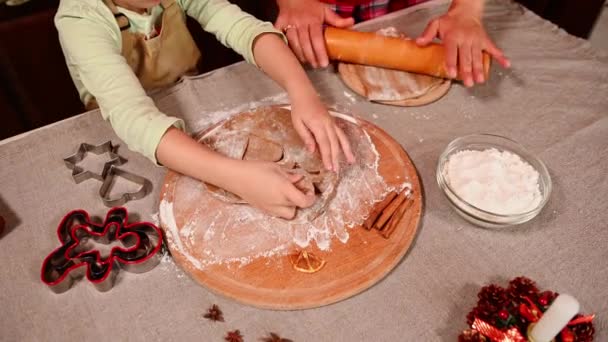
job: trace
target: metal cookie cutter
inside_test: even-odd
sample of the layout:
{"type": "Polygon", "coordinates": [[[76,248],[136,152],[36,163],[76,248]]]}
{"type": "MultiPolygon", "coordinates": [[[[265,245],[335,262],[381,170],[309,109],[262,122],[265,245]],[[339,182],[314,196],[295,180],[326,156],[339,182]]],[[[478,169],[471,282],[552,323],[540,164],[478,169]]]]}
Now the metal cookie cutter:
{"type": "Polygon", "coordinates": [[[128,216],[126,208],[118,207],[110,210],[102,224],[91,222],[89,215],[85,210],[76,210],[69,213],[63,218],[57,229],[58,238],[62,245],[49,254],[44,260],[41,271],[41,281],[57,294],[67,291],[75,281],[84,275],[100,291],[107,291],[111,289],[120,268],[133,273],[141,273],[152,269],[159,263],[162,256],[160,252],[163,243],[162,232],[154,224],[146,222],[139,222],[128,224],[128,216]],[[113,246],[107,258],[103,258],[99,250],[91,249],[86,246],[88,239],[93,239],[96,243],[109,244],[115,241],[120,241],[126,248],[119,246],[113,246]]]}
{"type": "Polygon", "coordinates": [[[86,143],[82,143],[75,154],[64,159],[66,166],[72,170],[72,177],[77,184],[87,179],[93,178],[103,182],[99,190],[99,194],[104,204],[109,207],[120,206],[131,200],[142,198],[150,192],[152,185],[150,181],[145,178],[118,168],[116,167],[125,163],[128,161],[116,153],[118,146],[113,145],[111,140],[99,145],[93,145],[86,143]],[[105,153],[109,154],[110,160],[105,163],[100,174],[79,167],[77,164],[84,159],[89,152],[99,155],[105,153]],[[124,193],[117,197],[113,198],[109,198],[109,193],[114,184],[116,177],[121,177],[140,185],[140,187],[137,191],[124,193]]]}
{"type": "Polygon", "coordinates": [[[106,206],[110,207],[122,205],[128,201],[143,198],[148,194],[152,187],[151,182],[145,178],[126,171],[117,167],[114,165],[110,165],[102,185],[99,190],[99,194],[106,206]],[[134,192],[128,192],[113,198],[109,197],[110,191],[115,181],[115,177],[121,177],[140,185],[139,189],[134,192]]]}
{"type": "Polygon", "coordinates": [[[116,153],[118,146],[114,146],[111,141],[108,141],[99,145],[93,145],[86,143],[81,143],[76,153],[63,159],[67,167],[72,170],[72,177],[77,184],[92,177],[103,182],[111,165],[123,165],[127,160],[116,153]],[[89,152],[98,155],[105,153],[109,153],[110,160],[105,163],[101,175],[88,170],[86,170],[76,165],[78,162],[82,161],[89,152]]]}

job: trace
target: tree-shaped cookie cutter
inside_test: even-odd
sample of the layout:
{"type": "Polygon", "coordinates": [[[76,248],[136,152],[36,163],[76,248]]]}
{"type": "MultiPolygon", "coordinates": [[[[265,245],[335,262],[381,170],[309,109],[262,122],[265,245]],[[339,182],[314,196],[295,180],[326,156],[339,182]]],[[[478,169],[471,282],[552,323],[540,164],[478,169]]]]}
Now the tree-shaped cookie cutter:
{"type": "Polygon", "coordinates": [[[99,145],[94,145],[86,143],[80,144],[76,153],[68,157],[64,158],[64,162],[67,167],[72,170],[72,177],[77,184],[91,178],[99,180],[102,184],[99,190],[99,194],[104,204],[108,207],[120,206],[131,200],[142,198],[150,192],[152,185],[150,181],[145,178],[119,168],[117,167],[127,162],[125,158],[117,154],[118,145],[114,146],[110,140],[99,145]],[[98,155],[107,153],[110,159],[104,165],[101,173],[96,173],[78,166],[77,164],[83,160],[89,152],[98,155]],[[121,177],[126,179],[139,185],[138,190],[121,194],[115,197],[110,197],[110,192],[116,177],[121,177]]]}
{"type": "Polygon", "coordinates": [[[67,291],[76,280],[84,276],[100,291],[107,291],[111,289],[120,268],[132,273],[142,273],[152,269],[159,263],[162,256],[160,252],[163,242],[161,230],[152,223],[144,222],[128,223],[128,214],[126,208],[118,207],[110,210],[102,224],[98,224],[91,221],[88,213],[83,210],[76,210],[69,213],[63,218],[57,229],[57,235],[61,245],[47,256],[43,263],[41,271],[41,281],[57,294],[67,291]],[[99,243],[109,244],[115,241],[121,241],[126,248],[114,246],[107,257],[103,258],[97,249],[88,249],[85,244],[89,238],[99,243]]]}

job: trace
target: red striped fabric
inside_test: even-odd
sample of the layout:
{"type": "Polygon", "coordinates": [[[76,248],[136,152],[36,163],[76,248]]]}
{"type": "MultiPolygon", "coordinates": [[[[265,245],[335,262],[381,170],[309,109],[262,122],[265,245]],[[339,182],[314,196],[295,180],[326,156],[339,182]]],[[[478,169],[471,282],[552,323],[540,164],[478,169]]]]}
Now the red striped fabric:
{"type": "Polygon", "coordinates": [[[375,18],[396,10],[402,9],[429,0],[348,0],[321,0],[330,5],[335,12],[344,17],[353,17],[358,22],[375,18]]]}

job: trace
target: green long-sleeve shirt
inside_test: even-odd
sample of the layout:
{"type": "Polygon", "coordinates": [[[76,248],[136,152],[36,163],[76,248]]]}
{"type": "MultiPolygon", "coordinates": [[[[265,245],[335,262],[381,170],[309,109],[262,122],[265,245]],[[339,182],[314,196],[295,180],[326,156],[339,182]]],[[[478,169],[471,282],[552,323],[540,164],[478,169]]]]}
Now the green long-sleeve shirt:
{"type": "MultiPolygon", "coordinates": [[[[130,149],[137,151],[156,162],[156,148],[167,129],[172,126],[184,129],[184,124],[182,120],[162,114],[146,94],[134,73],[121,54],[121,34],[115,19],[109,8],[100,0],[61,0],[55,22],[70,74],[78,90],[81,100],[85,103],[93,97],[97,98],[103,118],[109,120],[117,135],[126,142],[130,149]]],[[[273,28],[272,24],[260,21],[242,11],[236,6],[225,0],[176,0],[177,4],[190,16],[196,19],[206,31],[214,34],[221,43],[233,49],[244,57],[248,62],[255,64],[253,53],[253,43],[256,37],[265,32],[281,33],[273,28]]],[[[156,17],[162,13],[162,6],[157,6],[144,15],[119,8],[129,19],[133,30],[147,35],[156,17]]]]}

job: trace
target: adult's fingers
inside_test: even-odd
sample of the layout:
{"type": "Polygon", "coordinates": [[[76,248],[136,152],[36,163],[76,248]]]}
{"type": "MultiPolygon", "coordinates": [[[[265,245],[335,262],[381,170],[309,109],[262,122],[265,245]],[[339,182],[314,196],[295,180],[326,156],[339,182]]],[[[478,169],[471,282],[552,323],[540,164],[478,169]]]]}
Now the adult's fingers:
{"type": "Polygon", "coordinates": [[[354,25],[354,20],[352,17],[348,18],[344,18],[335,13],[332,9],[327,6],[325,6],[324,11],[324,22],[332,26],[340,28],[345,28],[354,25]]]}
{"type": "Polygon", "coordinates": [[[287,24],[286,20],[286,16],[279,14],[274,24],[274,27],[278,30],[283,31],[283,30],[287,24]]]}
{"type": "Polygon", "coordinates": [[[310,38],[312,42],[312,45],[316,59],[321,67],[326,67],[329,63],[328,55],[327,55],[323,33],[323,29],[321,24],[312,24],[309,26],[310,30],[310,38]]]}
{"type": "Polygon", "coordinates": [[[301,63],[305,63],[306,61],[299,39],[298,31],[299,29],[295,27],[286,30],[285,34],[286,34],[288,40],[292,50],[301,63]]]}
{"type": "Polygon", "coordinates": [[[315,69],[318,65],[315,55],[313,51],[311,39],[309,31],[309,25],[305,25],[297,28],[298,34],[299,42],[302,48],[303,54],[305,58],[315,69]]]}

